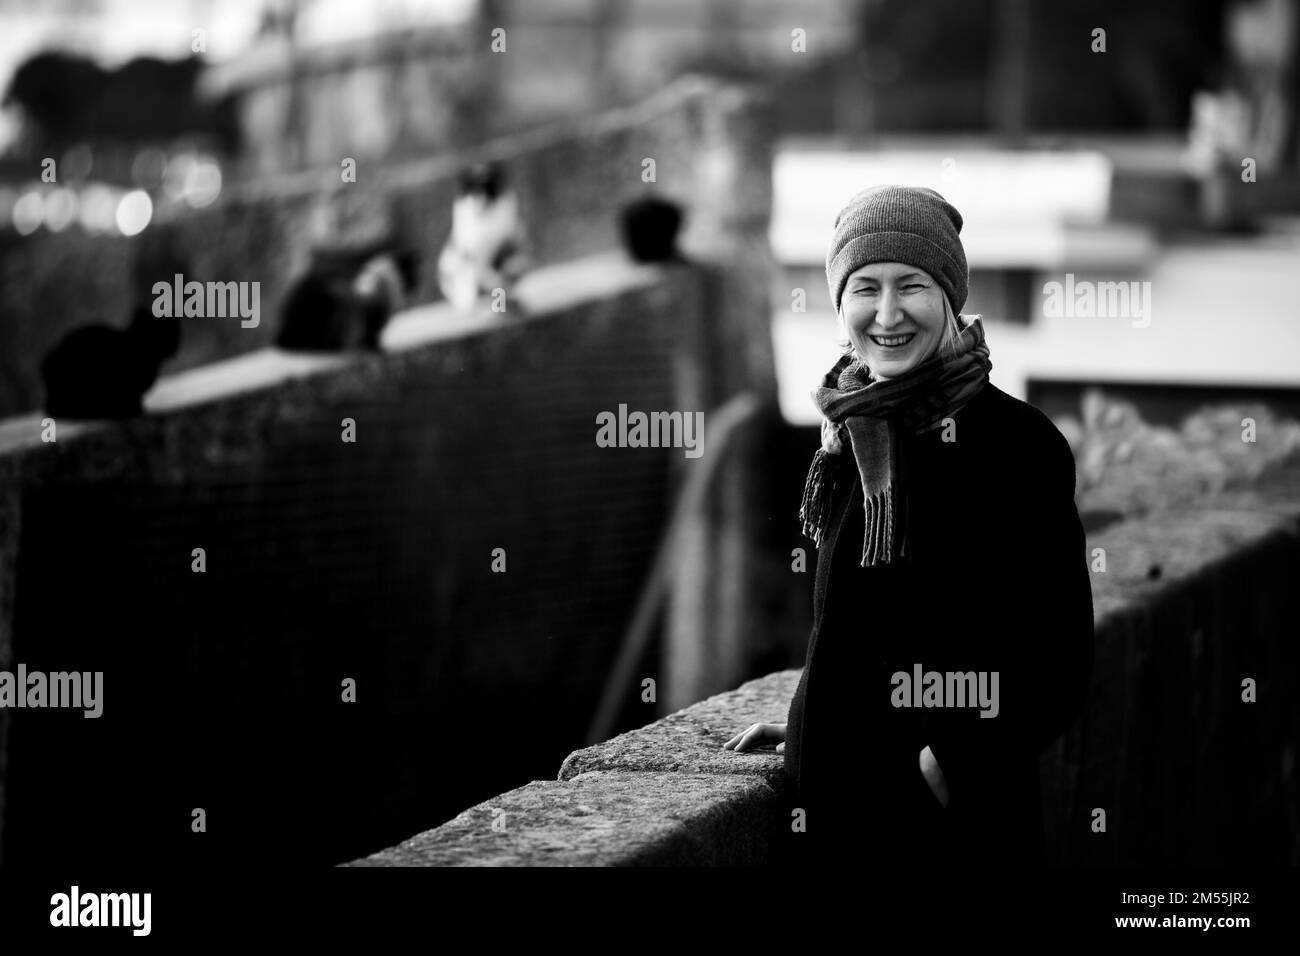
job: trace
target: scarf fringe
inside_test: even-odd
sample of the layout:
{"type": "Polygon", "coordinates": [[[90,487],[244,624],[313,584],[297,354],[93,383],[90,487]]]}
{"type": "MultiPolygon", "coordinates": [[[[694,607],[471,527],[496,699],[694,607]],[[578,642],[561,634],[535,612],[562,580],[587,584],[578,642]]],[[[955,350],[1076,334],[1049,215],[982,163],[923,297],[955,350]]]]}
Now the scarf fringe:
{"type": "Polygon", "coordinates": [[[867,533],[864,538],[862,566],[896,563],[909,557],[908,538],[906,533],[907,495],[894,485],[890,485],[879,493],[864,498],[867,533]]]}
{"type": "MultiPolygon", "coordinates": [[[[894,563],[910,558],[907,531],[907,496],[901,489],[891,485],[874,495],[864,497],[866,535],[864,539],[862,567],[894,563]]],[[[807,477],[800,512],[803,533],[819,547],[829,526],[834,492],[836,486],[833,456],[819,449],[815,455],[807,477]]]]}
{"type": "Polygon", "coordinates": [[[802,530],[804,535],[811,538],[819,548],[830,521],[832,501],[835,483],[834,466],[831,455],[821,448],[815,454],[807,476],[799,515],[803,523],[802,530]]]}

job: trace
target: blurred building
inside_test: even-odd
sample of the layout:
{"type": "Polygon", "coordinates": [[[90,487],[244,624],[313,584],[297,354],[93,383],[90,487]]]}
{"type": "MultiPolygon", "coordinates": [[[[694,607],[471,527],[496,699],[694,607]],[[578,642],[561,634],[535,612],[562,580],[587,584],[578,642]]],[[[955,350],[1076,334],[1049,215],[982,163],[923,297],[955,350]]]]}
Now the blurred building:
{"type": "Polygon", "coordinates": [[[281,14],[268,17],[246,54],[213,66],[204,84],[210,95],[236,97],[248,174],[339,163],[343,156],[388,159],[448,151],[562,117],[588,114],[641,99],[686,70],[736,74],[767,80],[853,48],[860,1],[778,3],[765,0],[667,0],[663,2],[571,0],[544,3],[496,0],[454,5],[457,17],[432,22],[420,4],[401,6],[345,36],[322,29],[335,0],[308,0],[297,5],[271,4],[281,14]]]}
{"type": "Polygon", "coordinates": [[[319,28],[330,21],[322,15],[338,5],[327,2],[284,7],[277,15],[269,12],[245,53],[227,62],[212,65],[202,86],[208,97],[234,99],[242,143],[240,170],[247,177],[310,166],[338,166],[345,157],[359,161],[388,160],[453,150],[482,141],[490,126],[482,108],[491,93],[484,60],[472,49],[472,28],[468,22],[432,22],[416,13],[362,21],[350,36],[319,28]]]}

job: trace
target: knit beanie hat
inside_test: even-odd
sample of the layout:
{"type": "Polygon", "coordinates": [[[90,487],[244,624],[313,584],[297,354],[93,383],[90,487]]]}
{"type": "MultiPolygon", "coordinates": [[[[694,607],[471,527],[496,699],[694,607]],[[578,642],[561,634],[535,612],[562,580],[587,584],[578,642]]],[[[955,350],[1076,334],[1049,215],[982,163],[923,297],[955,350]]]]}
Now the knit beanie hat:
{"type": "Polygon", "coordinates": [[[855,195],[836,217],[833,236],[826,260],[827,279],[835,311],[839,313],[841,297],[849,276],[864,265],[877,262],[901,262],[921,268],[931,275],[947,295],[954,314],[960,314],[968,293],[968,265],[959,235],[963,222],[962,215],[938,193],[930,188],[883,185],[869,188],[855,195]]]}

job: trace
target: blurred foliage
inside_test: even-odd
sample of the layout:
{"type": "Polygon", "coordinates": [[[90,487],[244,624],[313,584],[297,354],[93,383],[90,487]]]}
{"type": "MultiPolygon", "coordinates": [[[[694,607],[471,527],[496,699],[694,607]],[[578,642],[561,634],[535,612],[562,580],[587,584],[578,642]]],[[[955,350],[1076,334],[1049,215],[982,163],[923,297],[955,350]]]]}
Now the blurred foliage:
{"type": "Polygon", "coordinates": [[[237,123],[231,100],[208,103],[196,97],[196,81],[203,67],[198,56],[170,62],[150,57],[135,58],[116,69],[104,69],[86,57],[65,51],[46,51],[31,56],[18,67],[5,94],[4,105],[18,107],[25,122],[18,149],[29,155],[49,155],[81,142],[138,145],[170,141],[188,134],[205,134],[227,153],[237,149],[237,123]]]}
{"type": "Polygon", "coordinates": [[[1263,401],[1207,404],[1185,418],[1178,429],[1146,423],[1134,403],[1108,395],[1104,389],[1093,388],[1084,393],[1081,420],[1068,416],[1056,422],[1075,452],[1077,467],[1077,497],[1080,510],[1114,511],[1127,516],[1143,515],[1154,509],[1190,504],[1228,489],[1252,487],[1265,472],[1289,462],[1300,469],[1300,422],[1287,418],[1263,401]],[[1243,419],[1254,420],[1257,439],[1245,442],[1243,419]]]}

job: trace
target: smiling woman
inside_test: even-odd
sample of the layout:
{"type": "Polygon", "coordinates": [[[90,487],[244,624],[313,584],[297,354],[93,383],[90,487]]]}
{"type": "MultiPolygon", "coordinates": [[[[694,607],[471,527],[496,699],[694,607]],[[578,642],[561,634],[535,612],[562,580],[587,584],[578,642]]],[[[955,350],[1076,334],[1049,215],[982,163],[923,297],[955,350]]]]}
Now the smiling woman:
{"type": "Polygon", "coordinates": [[[784,741],[784,758],[807,829],[795,838],[801,858],[820,868],[847,859],[881,859],[891,865],[1030,863],[1044,859],[1037,757],[1077,716],[1092,672],[1093,611],[1084,532],[1074,503],[1075,473],[1070,445],[1045,415],[990,384],[991,356],[980,317],[959,321],[969,282],[958,211],[932,190],[883,185],[857,194],[838,215],[825,267],[844,338],[845,351],[812,394],[822,418],[822,444],[809,471],[799,517],[818,549],[812,627],[805,666],[785,724],[756,724],[723,745],[739,752],[769,740],[784,741]],[[990,707],[971,708],[966,700],[921,697],[921,707],[902,706],[895,675],[921,674],[923,663],[938,673],[989,675],[990,707]]]}
{"type": "Polygon", "coordinates": [[[839,313],[844,345],[864,357],[876,381],[899,378],[931,356],[942,343],[951,352],[955,349],[960,328],[943,291],[930,274],[906,263],[868,263],[849,276],[839,313]]]}

